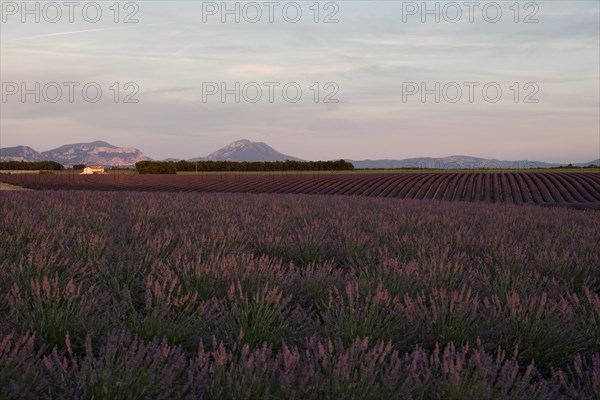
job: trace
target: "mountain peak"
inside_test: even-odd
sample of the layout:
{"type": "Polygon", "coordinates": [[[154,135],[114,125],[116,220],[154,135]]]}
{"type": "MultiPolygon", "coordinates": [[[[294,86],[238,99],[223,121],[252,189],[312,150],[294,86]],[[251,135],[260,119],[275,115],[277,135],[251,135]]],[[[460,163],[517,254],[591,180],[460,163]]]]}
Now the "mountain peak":
{"type": "Polygon", "coordinates": [[[276,161],[295,160],[300,161],[300,159],[295,157],[284,154],[279,152],[273,148],[262,142],[254,142],[247,139],[241,139],[231,143],[224,147],[212,153],[205,158],[206,160],[221,161],[246,161],[250,162],[265,161],[276,161]]]}
{"type": "Polygon", "coordinates": [[[96,141],[88,143],[82,143],[90,146],[103,147],[117,148],[118,147],[104,141],[98,140],[100,141],[96,141]]]}
{"type": "Polygon", "coordinates": [[[118,147],[103,141],[95,141],[88,143],[80,143],[64,145],[52,150],[41,153],[45,158],[51,160],[66,164],[76,164],[80,163],[84,164],[105,165],[117,166],[134,165],[136,162],[149,159],[139,149],[118,147]]]}
{"type": "Polygon", "coordinates": [[[43,161],[41,158],[41,154],[36,151],[32,148],[27,146],[14,146],[16,147],[2,148],[0,150],[0,161],[43,161]]]}
{"type": "Polygon", "coordinates": [[[247,139],[243,139],[232,142],[226,146],[224,147],[227,149],[240,149],[250,145],[257,144],[259,143],[253,142],[247,139]]]}
{"type": "Polygon", "coordinates": [[[233,145],[239,144],[243,144],[247,145],[248,144],[256,143],[258,142],[253,142],[247,139],[241,139],[236,141],[235,141],[229,144],[230,146],[233,145]]]}
{"type": "Polygon", "coordinates": [[[130,166],[135,164],[136,162],[149,159],[140,150],[133,148],[123,148],[115,146],[104,141],[93,141],[95,142],[83,143],[67,144],[51,150],[39,153],[29,147],[23,146],[1,149],[0,154],[0,159],[7,161],[55,161],[65,165],[84,164],[88,165],[117,166],[130,166]]]}
{"type": "Polygon", "coordinates": [[[67,144],[59,147],[55,149],[50,150],[44,153],[61,151],[64,149],[72,149],[74,148],[86,151],[86,150],[99,147],[104,148],[117,149],[118,147],[104,141],[98,141],[79,143],[67,144]]]}

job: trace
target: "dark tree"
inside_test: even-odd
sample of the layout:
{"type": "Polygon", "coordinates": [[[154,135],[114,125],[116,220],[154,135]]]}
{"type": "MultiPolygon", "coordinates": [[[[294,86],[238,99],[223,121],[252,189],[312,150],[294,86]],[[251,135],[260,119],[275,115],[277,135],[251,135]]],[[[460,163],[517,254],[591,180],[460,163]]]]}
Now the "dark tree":
{"type": "Polygon", "coordinates": [[[54,170],[56,171],[64,169],[64,166],[54,161],[29,162],[21,161],[8,161],[4,162],[0,162],[0,170],[54,170]]]}
{"type": "Polygon", "coordinates": [[[172,162],[146,161],[141,161],[136,164],[136,169],[139,174],[176,174],[177,170],[176,163],[172,162]]]}

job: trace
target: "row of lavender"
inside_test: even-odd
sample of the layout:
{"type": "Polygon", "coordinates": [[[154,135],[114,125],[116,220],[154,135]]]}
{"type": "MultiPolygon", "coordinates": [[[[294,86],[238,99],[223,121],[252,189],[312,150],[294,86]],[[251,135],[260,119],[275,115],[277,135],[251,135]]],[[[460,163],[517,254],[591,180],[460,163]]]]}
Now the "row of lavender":
{"type": "Polygon", "coordinates": [[[59,192],[4,192],[0,198],[0,398],[560,398],[591,398],[600,396],[600,251],[600,212],[459,203],[429,203],[384,199],[264,195],[228,195],[59,192]]]}
{"type": "Polygon", "coordinates": [[[0,175],[0,181],[35,189],[56,190],[139,191],[257,193],[344,195],[414,199],[515,204],[536,204],[584,207],[600,206],[600,173],[538,173],[534,172],[518,173],[406,173],[306,174],[298,172],[289,174],[249,174],[169,175],[36,175],[32,174],[0,175]]]}

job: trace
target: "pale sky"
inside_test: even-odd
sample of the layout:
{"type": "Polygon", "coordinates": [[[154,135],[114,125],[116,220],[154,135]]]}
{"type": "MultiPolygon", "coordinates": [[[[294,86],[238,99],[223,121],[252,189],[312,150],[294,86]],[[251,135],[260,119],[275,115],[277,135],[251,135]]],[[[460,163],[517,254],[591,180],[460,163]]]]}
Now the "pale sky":
{"type": "Polygon", "coordinates": [[[0,72],[3,87],[0,120],[0,147],[27,145],[41,152],[68,143],[102,140],[122,147],[137,147],[153,159],[201,157],[239,138],[265,142],[282,152],[305,159],[371,159],[463,155],[510,160],[526,159],[553,162],[585,162],[600,157],[600,3],[596,1],[554,1],[520,2],[518,17],[513,1],[499,2],[503,15],[495,17],[496,6],[482,0],[472,14],[461,0],[456,8],[443,8],[447,2],[427,2],[432,11],[438,3],[440,23],[435,23],[436,14],[423,15],[422,2],[346,1],[329,2],[275,2],[271,23],[267,3],[227,2],[229,9],[239,8],[239,23],[235,22],[236,13],[222,15],[223,2],[179,1],[120,2],[116,8],[113,1],[83,2],[73,10],[73,22],[69,22],[69,9],[61,5],[62,18],[53,24],[57,11],[38,2],[40,23],[21,9],[21,2],[2,1],[0,72]],[[102,89],[102,96],[96,104],[85,100],[80,88],[92,82],[102,89]],[[206,93],[222,84],[235,93],[235,82],[240,83],[240,103],[229,93],[222,104],[220,93],[206,93]],[[303,91],[297,104],[285,100],[281,88],[288,83],[288,96],[295,97],[295,86],[303,91]],[[123,87],[131,81],[138,87],[137,104],[122,102],[135,86],[123,87]],[[35,91],[35,82],[40,82],[40,103],[32,93],[21,98],[23,88],[35,91]],[[68,82],[75,82],[73,103],[68,100],[68,82]],[[336,103],[323,102],[337,87],[336,103]],[[64,95],[54,104],[56,84],[64,95]],[[496,103],[491,102],[499,86],[503,93],[496,103]],[[130,14],[139,22],[123,23],[123,18],[130,14]],[[257,86],[264,96],[253,104],[257,86]],[[93,24],[97,4],[103,14],[93,24]],[[440,103],[435,103],[436,81],[439,85],[440,103]],[[453,103],[458,85],[463,96],[453,103]],[[472,82],[473,102],[465,82],[472,82]],[[423,103],[420,89],[430,90],[423,103]],[[263,15],[255,24],[245,20],[258,19],[257,8],[263,15]],[[117,104],[114,100],[116,81],[119,89],[117,104]],[[269,102],[269,87],[273,87],[273,101],[269,102]],[[523,23],[527,16],[538,23],[523,23]],[[488,100],[484,99],[483,86],[487,87],[488,100]],[[333,23],[322,23],[328,15],[333,23]],[[313,99],[319,87],[318,103],[313,99]],[[120,21],[113,20],[118,9],[120,21]]]}

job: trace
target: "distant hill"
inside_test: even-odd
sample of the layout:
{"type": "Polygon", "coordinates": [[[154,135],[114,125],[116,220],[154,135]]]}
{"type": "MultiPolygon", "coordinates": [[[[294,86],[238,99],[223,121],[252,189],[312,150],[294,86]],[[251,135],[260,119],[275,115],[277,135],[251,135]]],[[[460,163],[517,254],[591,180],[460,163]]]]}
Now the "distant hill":
{"type": "Polygon", "coordinates": [[[18,146],[5,148],[0,149],[0,161],[27,161],[31,162],[40,161],[44,161],[41,153],[37,152],[33,148],[26,146],[18,146]]]}
{"type": "Polygon", "coordinates": [[[139,161],[151,159],[135,148],[126,148],[118,147],[103,141],[94,141],[96,142],[85,143],[67,144],[51,150],[40,153],[29,147],[22,146],[0,149],[0,160],[5,161],[55,161],[65,165],[82,164],[91,165],[114,166],[130,166],[139,161]]]}
{"type": "MultiPolygon", "coordinates": [[[[395,160],[391,159],[373,160],[349,160],[357,169],[398,168],[428,168],[451,169],[488,168],[500,168],[504,169],[509,168],[521,169],[532,168],[548,168],[557,167],[565,164],[526,160],[512,161],[490,159],[459,155],[440,158],[420,157],[395,160]]],[[[572,164],[575,166],[584,167],[593,164],[600,165],[600,160],[596,160],[585,163],[572,164]]]]}
{"type": "Polygon", "coordinates": [[[250,162],[257,161],[282,161],[289,160],[302,161],[301,159],[281,153],[266,144],[262,142],[253,142],[247,139],[243,139],[231,143],[205,157],[194,158],[188,161],[203,161],[207,160],[218,161],[246,161],[250,162]]]}
{"type": "Polygon", "coordinates": [[[586,167],[590,165],[593,165],[600,166],[600,158],[586,163],[572,164],[575,166],[582,167],[586,167]]]}
{"type": "MultiPolygon", "coordinates": [[[[19,146],[0,149],[0,161],[55,161],[65,165],[79,164],[109,166],[133,166],[137,161],[150,160],[143,152],[136,148],[130,148],[118,147],[103,141],[69,144],[44,152],[38,152],[31,147],[19,146]]],[[[358,169],[403,168],[428,168],[451,169],[487,168],[512,168],[516,169],[539,168],[551,168],[569,164],[551,163],[527,160],[511,161],[490,159],[459,155],[437,158],[426,157],[401,159],[357,160],[346,159],[358,169]]],[[[187,161],[203,161],[207,160],[222,161],[283,161],[287,160],[304,161],[299,158],[281,153],[263,142],[253,142],[245,138],[231,143],[224,147],[204,157],[193,158],[187,161]]],[[[577,167],[585,167],[592,164],[600,166],[600,158],[586,163],[572,163],[577,167]]],[[[180,161],[175,158],[170,158],[169,161],[180,161]]]]}

